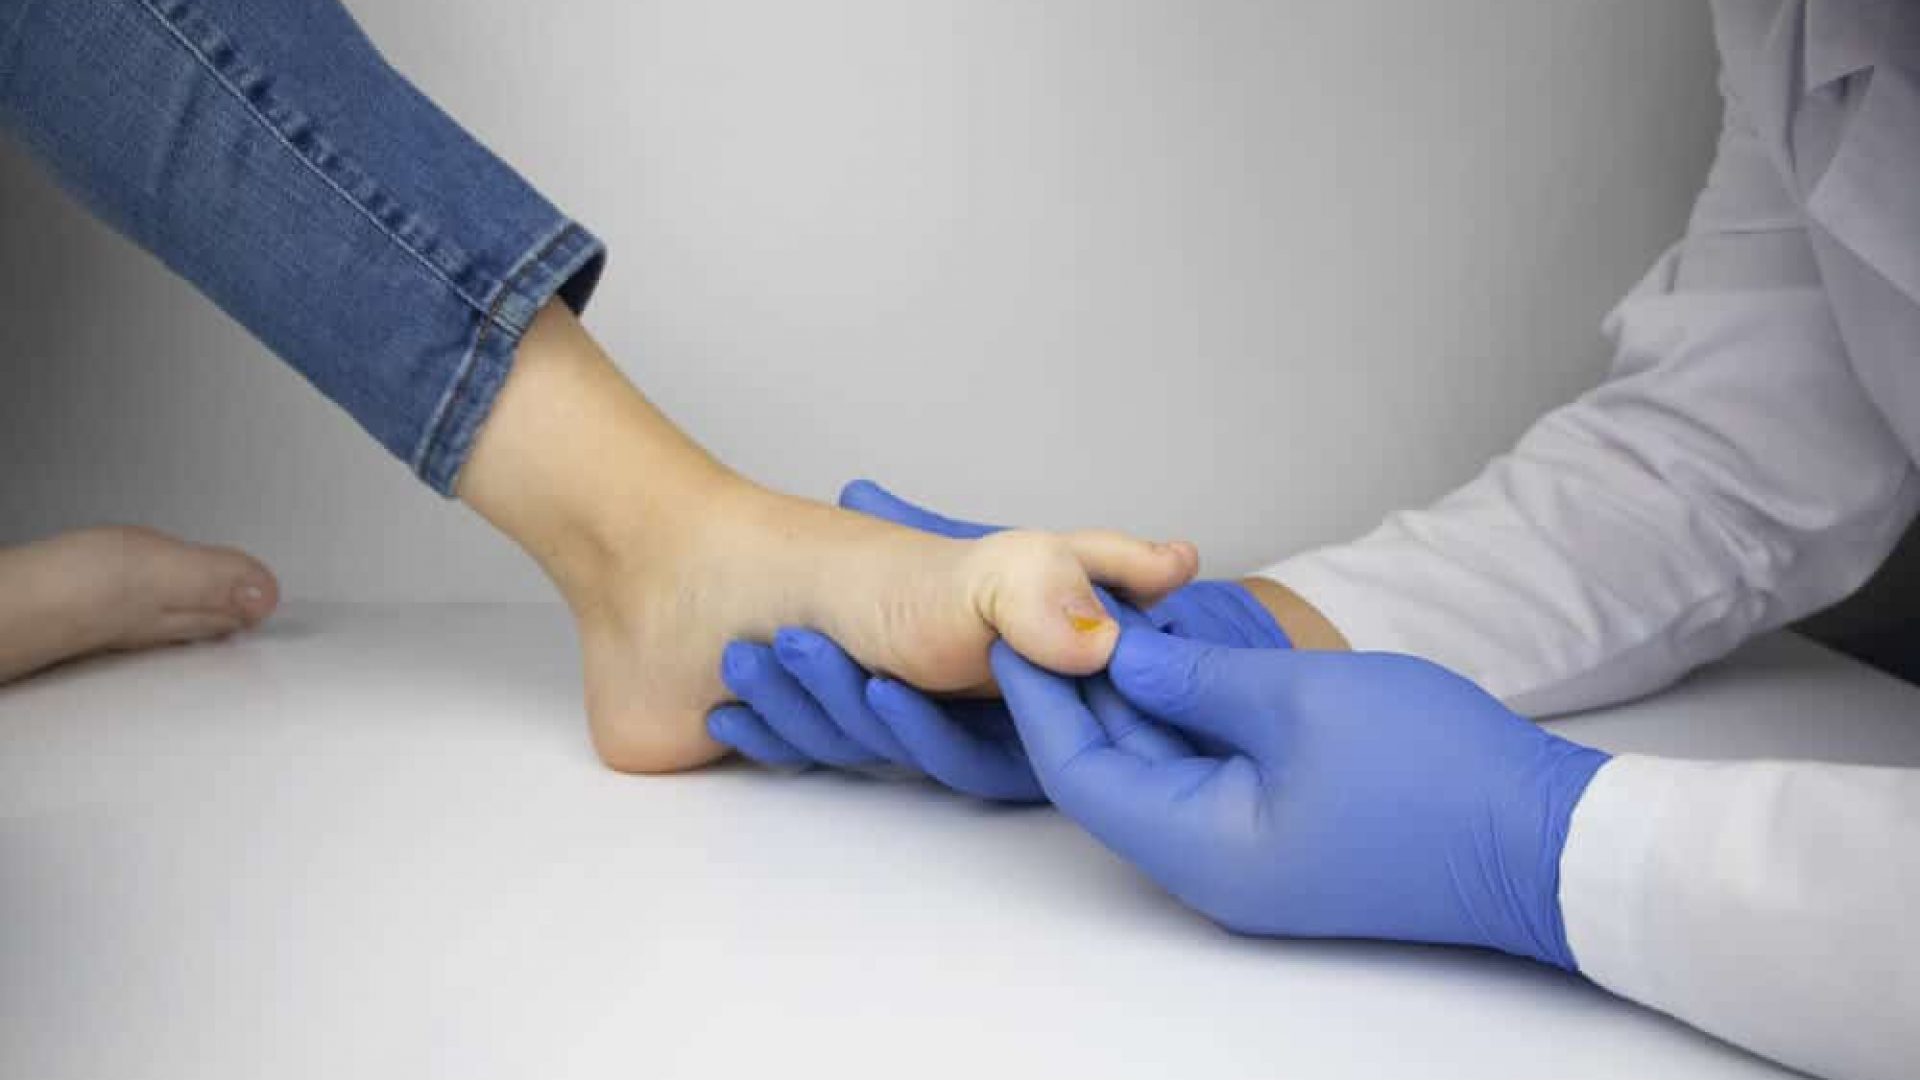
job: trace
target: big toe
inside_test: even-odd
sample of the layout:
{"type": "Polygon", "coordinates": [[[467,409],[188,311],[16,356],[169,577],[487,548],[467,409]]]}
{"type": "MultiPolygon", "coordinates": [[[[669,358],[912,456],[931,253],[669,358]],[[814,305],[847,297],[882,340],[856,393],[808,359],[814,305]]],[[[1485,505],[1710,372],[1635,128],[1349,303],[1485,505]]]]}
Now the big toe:
{"type": "Polygon", "coordinates": [[[1065,675],[1089,675],[1104,668],[1119,636],[1119,627],[1101,603],[1088,576],[1068,545],[1058,538],[1038,533],[1006,532],[979,542],[977,549],[976,589],[975,608],[1015,650],[1045,668],[1065,675]]]}
{"type": "Polygon", "coordinates": [[[154,562],[149,587],[155,590],[163,608],[171,612],[230,616],[249,626],[261,622],[273,612],[279,601],[279,585],[273,573],[257,559],[234,549],[182,544],[154,562]]]}

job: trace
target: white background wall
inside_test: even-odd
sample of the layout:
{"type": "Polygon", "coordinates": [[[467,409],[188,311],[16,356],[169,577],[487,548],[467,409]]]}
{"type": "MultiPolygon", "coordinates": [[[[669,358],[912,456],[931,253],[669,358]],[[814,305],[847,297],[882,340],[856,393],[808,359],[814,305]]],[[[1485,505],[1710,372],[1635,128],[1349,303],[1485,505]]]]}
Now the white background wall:
{"type": "MultiPolygon", "coordinates": [[[[1104,524],[1200,541],[1212,572],[1242,571],[1295,548],[1348,536],[1463,479],[1542,411],[1599,379],[1607,356],[1597,322],[1681,226],[1718,128],[1706,5],[1665,0],[1390,0],[1322,5],[1240,0],[614,0],[349,0],[395,63],[614,248],[590,322],[639,383],[720,455],[766,482],[826,497],[847,477],[870,474],[951,511],[1046,525],[1104,524]]],[[[513,598],[545,595],[532,566],[457,505],[441,502],[211,306],[77,210],[9,150],[0,157],[0,542],[100,520],[137,521],[248,547],[272,562],[295,597],[513,598]]]]}

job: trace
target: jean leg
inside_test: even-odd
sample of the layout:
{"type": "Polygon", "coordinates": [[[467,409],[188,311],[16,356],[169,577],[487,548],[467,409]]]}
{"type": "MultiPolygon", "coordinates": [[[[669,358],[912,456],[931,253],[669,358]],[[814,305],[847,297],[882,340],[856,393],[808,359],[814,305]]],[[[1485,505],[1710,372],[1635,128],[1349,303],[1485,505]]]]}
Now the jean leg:
{"type": "Polygon", "coordinates": [[[534,314],[555,296],[579,310],[597,283],[605,249],[390,68],[338,0],[0,0],[0,124],[27,145],[69,192],[196,286],[326,394],[436,490],[448,495],[534,314]]]}

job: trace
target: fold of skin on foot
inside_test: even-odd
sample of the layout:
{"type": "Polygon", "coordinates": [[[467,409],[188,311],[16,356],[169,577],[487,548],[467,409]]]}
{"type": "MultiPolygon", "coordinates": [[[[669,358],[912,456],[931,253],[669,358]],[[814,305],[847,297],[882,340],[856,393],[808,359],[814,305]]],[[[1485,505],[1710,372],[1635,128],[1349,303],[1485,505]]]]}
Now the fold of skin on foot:
{"type": "Polygon", "coordinates": [[[277,607],[280,587],[269,569],[243,552],[186,542],[151,529],[115,526],[73,531],[0,552],[0,684],[60,663],[100,652],[135,650],[223,637],[259,624],[277,607]]]}
{"type": "Polygon", "coordinates": [[[867,668],[936,692],[976,691],[991,685],[989,646],[1002,635],[1023,654],[1063,674],[1088,674],[1103,668],[1119,636],[1092,589],[1099,582],[1146,603],[1193,578],[1199,557],[1189,544],[1152,544],[1109,531],[1060,534],[1014,531],[971,542],[941,538],[754,485],[718,463],[671,424],[623,375],[563,305],[549,305],[536,320],[458,482],[459,496],[527,549],[552,579],[573,611],[582,646],[590,730],[602,760],[622,771],[667,772],[699,766],[726,753],[705,731],[706,712],[730,697],[719,675],[720,654],[731,639],[768,640],[781,625],[810,625],[832,636],[867,668]]]}

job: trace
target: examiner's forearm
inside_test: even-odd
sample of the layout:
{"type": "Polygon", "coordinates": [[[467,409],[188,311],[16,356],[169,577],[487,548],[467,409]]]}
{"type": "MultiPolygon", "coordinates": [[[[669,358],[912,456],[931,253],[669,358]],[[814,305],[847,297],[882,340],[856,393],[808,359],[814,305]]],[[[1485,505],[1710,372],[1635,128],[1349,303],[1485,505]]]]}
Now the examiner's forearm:
{"type": "Polygon", "coordinates": [[[1344,651],[1351,647],[1335,624],[1309,602],[1286,586],[1267,578],[1249,577],[1240,582],[1272,615],[1279,624],[1294,648],[1309,650],[1344,651]]]}
{"type": "MultiPolygon", "coordinates": [[[[1265,572],[1324,614],[1355,649],[1419,655],[1470,677],[1520,712],[1539,716],[1619,702],[1660,688],[1754,636],[1827,606],[1856,588],[1882,562],[1920,510],[1920,474],[1862,375],[1821,277],[1802,192],[1779,168],[1777,121],[1762,132],[1743,103],[1743,72],[1730,66],[1722,83],[1729,102],[1718,157],[1682,242],[1670,249],[1606,320],[1617,353],[1609,380],[1546,417],[1477,477],[1428,508],[1399,512],[1361,540],[1295,556],[1265,572]]],[[[1762,88],[1770,110],[1779,108],[1778,89],[1762,88]]]]}

